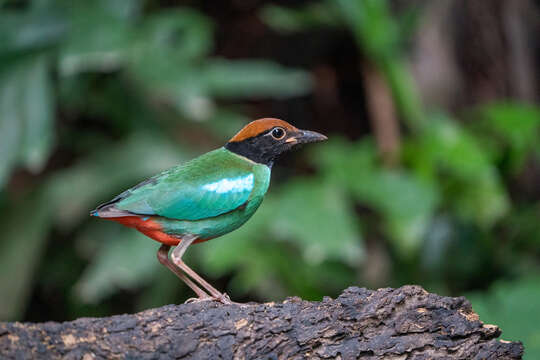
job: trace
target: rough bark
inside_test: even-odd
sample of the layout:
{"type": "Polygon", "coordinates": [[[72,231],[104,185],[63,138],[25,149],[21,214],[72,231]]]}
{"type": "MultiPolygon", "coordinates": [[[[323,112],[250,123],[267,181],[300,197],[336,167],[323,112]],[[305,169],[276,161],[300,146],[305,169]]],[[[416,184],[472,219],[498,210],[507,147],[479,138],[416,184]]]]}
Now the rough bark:
{"type": "Polygon", "coordinates": [[[483,324],[472,310],[470,303],[464,297],[452,298],[431,294],[417,286],[406,286],[396,289],[385,288],[376,291],[353,287],[347,289],[336,299],[326,298],[321,302],[310,302],[291,297],[282,303],[231,305],[208,302],[166,306],[131,315],[121,315],[104,318],[85,318],[63,323],[0,323],[0,358],[5,359],[61,358],[66,359],[113,359],[117,358],[146,359],[318,359],[336,358],[349,359],[520,359],[523,351],[521,343],[496,340],[501,333],[497,326],[483,324]]]}

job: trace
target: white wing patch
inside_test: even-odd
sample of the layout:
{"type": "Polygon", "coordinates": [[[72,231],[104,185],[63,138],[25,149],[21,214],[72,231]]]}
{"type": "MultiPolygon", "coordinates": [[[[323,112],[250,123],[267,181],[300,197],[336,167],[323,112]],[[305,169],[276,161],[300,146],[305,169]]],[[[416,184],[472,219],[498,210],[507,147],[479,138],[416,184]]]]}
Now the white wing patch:
{"type": "Polygon", "coordinates": [[[203,188],[208,191],[212,191],[217,193],[238,192],[243,192],[247,190],[251,190],[253,186],[254,180],[254,174],[250,174],[247,176],[230,179],[224,179],[211,183],[204,185],[203,188]]]}

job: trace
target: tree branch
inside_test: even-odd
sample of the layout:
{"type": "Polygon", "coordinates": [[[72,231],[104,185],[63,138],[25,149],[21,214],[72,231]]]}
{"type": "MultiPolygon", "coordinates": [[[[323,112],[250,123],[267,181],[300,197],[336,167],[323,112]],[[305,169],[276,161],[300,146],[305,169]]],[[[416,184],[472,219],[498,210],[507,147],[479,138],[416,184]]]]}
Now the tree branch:
{"type": "Polygon", "coordinates": [[[497,326],[483,324],[472,310],[469,302],[464,297],[452,298],[428,293],[419,286],[406,286],[396,289],[385,288],[376,291],[353,287],[347,289],[336,299],[326,298],[321,302],[310,302],[290,297],[282,303],[231,305],[208,302],[166,306],[131,315],[121,315],[104,318],[85,318],[63,323],[0,323],[0,354],[2,359],[16,359],[55,358],[84,360],[126,358],[149,359],[301,359],[305,358],[378,359],[382,357],[392,359],[521,359],[523,348],[521,343],[496,340],[501,332],[497,326]]]}

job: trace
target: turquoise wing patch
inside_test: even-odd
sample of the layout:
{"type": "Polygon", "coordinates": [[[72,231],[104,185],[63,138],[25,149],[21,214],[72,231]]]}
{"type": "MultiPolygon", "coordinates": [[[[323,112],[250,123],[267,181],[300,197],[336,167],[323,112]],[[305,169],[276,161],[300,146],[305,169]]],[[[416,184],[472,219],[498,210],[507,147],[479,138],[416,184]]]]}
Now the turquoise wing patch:
{"type": "Polygon", "coordinates": [[[126,196],[115,204],[117,208],[141,215],[157,215],[173,219],[184,220],[198,220],[217,216],[234,210],[242,206],[248,201],[255,184],[255,178],[251,168],[242,163],[243,167],[234,163],[238,159],[228,159],[229,154],[217,153],[209,156],[203,156],[182,166],[176,167],[162,173],[150,179],[145,183],[126,191],[126,196]]]}

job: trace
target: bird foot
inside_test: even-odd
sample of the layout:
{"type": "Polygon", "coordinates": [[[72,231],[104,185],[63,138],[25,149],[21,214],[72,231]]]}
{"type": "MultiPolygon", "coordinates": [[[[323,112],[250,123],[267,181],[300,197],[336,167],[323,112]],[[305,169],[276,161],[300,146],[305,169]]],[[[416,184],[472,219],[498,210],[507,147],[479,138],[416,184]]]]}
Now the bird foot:
{"type": "Polygon", "coordinates": [[[231,301],[230,297],[225,293],[223,293],[218,296],[213,297],[214,300],[220,302],[224,304],[231,304],[235,303],[231,301]]]}
{"type": "Polygon", "coordinates": [[[184,303],[187,304],[200,302],[207,301],[215,301],[220,302],[220,303],[229,305],[230,304],[241,304],[239,303],[233,302],[230,298],[226,293],[223,293],[218,296],[214,296],[210,297],[209,296],[203,297],[191,298],[187,299],[184,303]]]}
{"type": "Polygon", "coordinates": [[[244,306],[245,304],[232,301],[228,295],[229,294],[223,293],[219,296],[213,297],[214,300],[217,301],[221,302],[222,304],[231,305],[231,304],[244,306]]]}
{"type": "Polygon", "coordinates": [[[197,303],[197,302],[210,301],[214,301],[215,299],[211,297],[200,297],[196,298],[190,298],[185,301],[184,304],[197,303]]]}

